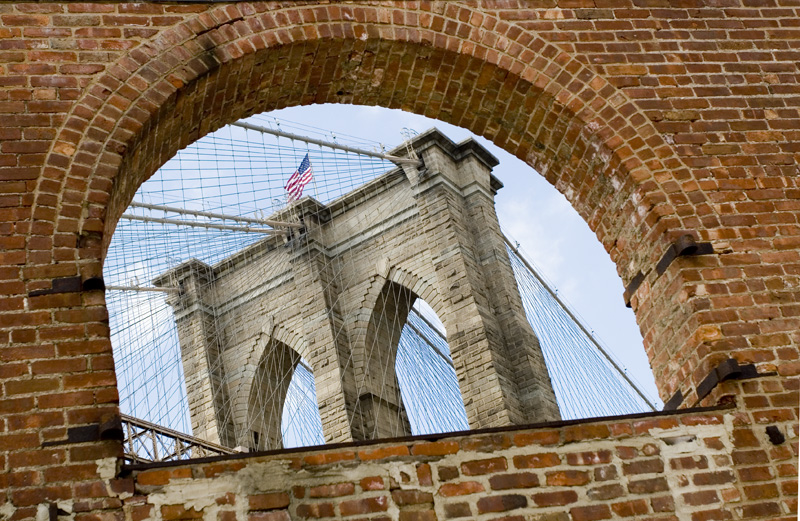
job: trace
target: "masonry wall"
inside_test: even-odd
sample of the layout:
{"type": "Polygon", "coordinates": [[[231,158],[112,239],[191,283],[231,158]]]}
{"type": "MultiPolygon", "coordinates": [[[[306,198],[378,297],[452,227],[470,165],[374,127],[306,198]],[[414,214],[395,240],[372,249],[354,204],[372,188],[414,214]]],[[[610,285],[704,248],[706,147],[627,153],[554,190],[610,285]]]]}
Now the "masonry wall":
{"type": "MultiPolygon", "coordinates": [[[[301,3],[58,3],[0,3],[0,412],[0,515],[15,519],[64,514],[77,520],[120,519],[127,485],[115,479],[120,446],[107,422],[117,417],[117,392],[100,277],[103,253],[119,217],[141,182],[185,144],[241,116],[290,105],[330,102],[369,104],[413,111],[469,128],[534,166],[572,202],[614,260],[641,329],[663,400],[680,397],[678,407],[735,402],[722,423],[731,427],[735,498],[717,497],[734,518],[795,518],[796,504],[798,329],[800,281],[798,55],[798,7],[790,0],[689,1],[653,0],[479,1],[320,5],[301,3]],[[761,377],[715,387],[705,397],[697,388],[728,358],[752,367],[761,377]],[[656,268],[672,243],[686,233],[711,246],[713,253],[675,258],[662,272],[656,268]],[[776,446],[765,437],[766,427],[776,427],[788,440],[776,446]]],[[[691,520],[691,513],[662,514],[691,520]]]]}
{"type": "MultiPolygon", "coordinates": [[[[256,455],[241,459],[218,459],[200,463],[135,469],[123,481],[130,494],[123,509],[132,520],[219,519],[279,520],[315,518],[429,520],[438,519],[571,520],[582,521],[612,519],[692,519],[791,518],[792,504],[776,500],[780,490],[792,493],[797,480],[778,478],[773,484],[764,479],[765,467],[756,461],[767,446],[762,435],[753,436],[735,426],[733,410],[721,409],[667,415],[545,425],[538,428],[505,430],[427,439],[407,439],[368,445],[343,445],[333,449],[256,455]],[[743,460],[750,464],[736,473],[743,460]],[[736,482],[745,482],[743,491],[736,482]]],[[[785,466],[795,465],[791,449],[772,445],[768,450],[783,454],[785,466]]]]}

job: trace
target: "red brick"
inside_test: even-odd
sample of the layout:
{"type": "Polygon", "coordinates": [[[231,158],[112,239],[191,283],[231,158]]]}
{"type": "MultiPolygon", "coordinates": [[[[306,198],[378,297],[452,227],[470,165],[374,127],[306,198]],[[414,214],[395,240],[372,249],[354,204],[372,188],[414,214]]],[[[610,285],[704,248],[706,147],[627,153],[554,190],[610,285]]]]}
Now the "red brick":
{"type": "Polygon", "coordinates": [[[664,465],[662,459],[651,459],[639,460],[623,464],[623,473],[626,475],[633,475],[649,473],[663,473],[664,469],[664,465]]]}
{"type": "Polygon", "coordinates": [[[296,512],[298,517],[305,518],[316,518],[333,517],[335,514],[334,505],[330,503],[306,503],[298,505],[296,512]]]}
{"type": "Polygon", "coordinates": [[[472,517],[473,515],[472,511],[468,503],[446,503],[443,505],[446,518],[450,519],[457,518],[472,517]]]}
{"type": "Polygon", "coordinates": [[[461,476],[457,467],[443,465],[438,468],[438,476],[440,481],[450,481],[461,476]]]}
{"type": "Polygon", "coordinates": [[[501,457],[487,459],[468,461],[461,464],[461,470],[464,475],[471,476],[500,472],[507,469],[507,464],[505,458],[501,457]]]}
{"type": "Polygon", "coordinates": [[[360,483],[359,483],[362,490],[383,490],[385,487],[384,482],[382,477],[378,476],[374,476],[372,477],[368,477],[361,479],[360,483]]]}
{"type": "Polygon", "coordinates": [[[621,517],[639,517],[643,516],[649,512],[648,503],[645,499],[637,499],[635,500],[627,501],[611,504],[611,508],[615,515],[621,517]]]}
{"type": "Polygon", "coordinates": [[[546,472],[546,481],[549,486],[574,486],[583,485],[589,482],[589,473],[584,471],[566,470],[567,471],[546,472]]]}
{"type": "Polygon", "coordinates": [[[479,514],[495,512],[504,512],[527,507],[527,497],[517,494],[509,494],[507,495],[483,497],[477,500],[477,507],[479,514]]]}
{"type": "Polygon", "coordinates": [[[600,451],[575,453],[569,453],[566,455],[567,463],[574,466],[581,465],[594,465],[608,463],[611,461],[611,451],[605,450],[600,451]]]}
{"type": "Polygon", "coordinates": [[[555,466],[561,463],[559,454],[554,453],[544,453],[540,454],[534,454],[514,456],[513,461],[515,467],[519,469],[532,468],[541,468],[555,466]]]}
{"type": "MultiPolygon", "coordinates": [[[[434,510],[400,510],[398,520],[401,521],[436,521],[437,517],[434,510]]],[[[390,521],[387,517],[384,521],[390,521]]]]}
{"type": "Polygon", "coordinates": [[[398,489],[392,491],[392,497],[395,503],[399,506],[416,505],[429,503],[433,503],[433,496],[431,493],[418,490],[398,489]]]}
{"type": "Polygon", "coordinates": [[[388,498],[384,496],[369,498],[344,501],[339,504],[339,510],[342,516],[350,516],[360,514],[367,514],[384,511],[388,510],[389,503],[388,498]]]}
{"type": "Polygon", "coordinates": [[[415,455],[432,456],[438,456],[458,453],[459,445],[456,441],[439,441],[441,442],[420,443],[414,444],[411,449],[411,454],[415,455]]]}
{"type": "Polygon", "coordinates": [[[611,512],[608,505],[590,505],[592,506],[576,507],[570,508],[570,515],[574,521],[591,521],[611,518],[611,512]]]}
{"type": "Polygon", "coordinates": [[[535,493],[532,497],[537,506],[543,507],[558,506],[563,506],[578,501],[578,494],[573,490],[565,490],[563,491],[549,492],[535,493]]]}
{"type": "Polygon", "coordinates": [[[712,490],[704,490],[704,491],[685,493],[683,495],[684,501],[689,505],[695,506],[702,505],[707,505],[717,503],[720,501],[716,491],[712,490]]]}
{"type": "Polygon", "coordinates": [[[560,433],[556,430],[552,430],[548,431],[535,431],[519,433],[513,436],[513,443],[517,446],[542,445],[552,445],[557,444],[560,440],[560,433]]]}
{"type": "Polygon", "coordinates": [[[587,494],[589,498],[596,501],[599,500],[607,500],[619,497],[625,494],[625,491],[621,485],[617,483],[606,485],[588,489],[587,494]]]}
{"type": "Polygon", "coordinates": [[[741,480],[746,482],[753,481],[764,481],[773,479],[774,477],[773,471],[769,467],[763,466],[765,467],[756,467],[742,468],[738,469],[739,476],[741,480]]]}
{"type": "Polygon", "coordinates": [[[666,479],[662,476],[657,478],[634,480],[630,480],[628,483],[628,491],[634,494],[648,494],[656,492],[661,492],[669,490],[669,486],[666,479]]]}
{"type": "Polygon", "coordinates": [[[355,453],[351,451],[344,451],[346,452],[322,453],[308,455],[304,457],[304,462],[309,465],[324,465],[342,462],[343,461],[354,460],[356,457],[355,453]]]}
{"type": "Polygon", "coordinates": [[[494,475],[490,477],[489,481],[491,489],[496,490],[502,490],[522,488],[530,488],[539,486],[539,480],[537,475],[529,472],[524,473],[504,474],[494,475]]]}
{"type": "MultiPolygon", "coordinates": [[[[286,510],[278,510],[274,511],[258,511],[249,513],[247,517],[248,521],[291,521],[291,517],[286,510]]],[[[218,514],[231,514],[231,519],[218,519],[218,521],[234,521],[237,519],[236,512],[221,512],[218,514]]]]}
{"type": "Polygon", "coordinates": [[[601,424],[584,424],[582,425],[578,425],[566,427],[563,430],[563,436],[564,442],[568,443],[590,439],[607,438],[610,436],[610,431],[607,425],[601,424]]]}
{"type": "Polygon", "coordinates": [[[727,470],[725,471],[705,472],[697,473],[692,476],[693,483],[698,486],[715,485],[721,485],[733,482],[735,477],[732,471],[727,470]]]}
{"type": "Polygon", "coordinates": [[[429,486],[433,485],[432,473],[430,465],[426,463],[421,464],[417,465],[417,475],[418,481],[421,486],[429,486]]]}
{"type": "Polygon", "coordinates": [[[496,435],[469,437],[462,439],[461,444],[461,450],[466,451],[493,452],[507,448],[511,445],[511,440],[508,435],[500,434],[496,434],[496,435]]]}
{"type": "Polygon", "coordinates": [[[269,510],[288,507],[290,500],[288,493],[282,492],[274,492],[265,494],[253,495],[248,497],[249,510],[269,510]]]}
{"type": "Polygon", "coordinates": [[[472,494],[482,492],[485,490],[481,483],[474,481],[466,481],[466,482],[442,484],[438,491],[438,494],[445,497],[456,496],[472,494]]]}
{"type": "Polygon", "coordinates": [[[650,501],[651,506],[654,512],[674,512],[675,509],[673,497],[670,496],[654,497],[650,501]]]}
{"type": "Polygon", "coordinates": [[[355,491],[355,484],[346,482],[333,485],[322,485],[314,487],[310,487],[308,490],[308,497],[312,498],[329,497],[339,497],[353,494],[355,491]]]}
{"type": "Polygon", "coordinates": [[[398,445],[400,446],[384,447],[376,449],[358,451],[359,458],[364,461],[368,461],[381,459],[394,458],[409,455],[408,447],[404,445],[398,445]]]}
{"type": "Polygon", "coordinates": [[[190,468],[179,468],[177,469],[159,469],[147,470],[137,474],[136,477],[137,484],[147,486],[168,484],[173,479],[189,478],[192,477],[192,472],[190,468]]]}

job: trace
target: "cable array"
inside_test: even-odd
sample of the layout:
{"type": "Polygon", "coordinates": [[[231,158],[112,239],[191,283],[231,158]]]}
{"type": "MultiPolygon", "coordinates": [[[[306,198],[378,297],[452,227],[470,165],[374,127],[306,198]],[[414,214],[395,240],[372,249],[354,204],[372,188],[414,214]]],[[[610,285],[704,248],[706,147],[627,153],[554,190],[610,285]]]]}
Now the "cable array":
{"type": "MultiPolygon", "coordinates": [[[[245,217],[248,227],[279,213],[282,219],[297,219],[298,215],[286,215],[285,182],[307,153],[315,174],[305,193],[327,205],[384,174],[394,165],[385,161],[226,126],[181,151],[141,187],[126,213],[144,220],[122,219],[113,237],[104,268],[106,286],[130,290],[108,290],[107,297],[121,407],[124,414],[230,447],[257,450],[324,444],[320,402],[331,396],[327,386],[335,384],[314,374],[313,366],[324,367],[320,360],[303,358],[287,338],[278,339],[274,323],[253,334],[251,324],[236,317],[255,316],[248,306],[259,306],[257,295],[279,295],[282,284],[288,287],[287,266],[298,257],[317,262],[323,294],[341,295],[352,289],[352,248],[345,245],[338,256],[321,260],[309,238],[275,226],[276,238],[237,229],[245,217]],[[189,261],[197,261],[222,274],[220,284],[197,283],[198,303],[215,302],[198,322],[205,351],[202,355],[187,353],[179,338],[179,323],[187,318],[173,306],[185,295],[183,286],[169,287],[189,261]],[[234,339],[243,339],[253,354],[244,363],[234,363],[227,345],[234,339]],[[156,280],[169,291],[134,291],[153,287],[156,280]],[[226,276],[235,264],[242,275],[226,276]],[[274,246],[292,238],[291,248],[274,246]]],[[[428,304],[405,291],[387,284],[375,305],[381,308],[372,338],[368,327],[363,359],[352,356],[360,339],[348,337],[341,328],[331,332],[333,341],[350,354],[343,369],[356,375],[354,382],[339,382],[358,396],[373,396],[346,413],[350,422],[362,421],[364,438],[468,430],[467,418],[444,329],[428,304]],[[387,334],[396,348],[385,351],[387,334]]],[[[540,342],[563,418],[568,419],[645,411],[647,404],[616,371],[549,288],[511,248],[509,254],[528,318],[540,342]]],[[[259,116],[250,119],[255,123],[316,136],[352,146],[384,151],[383,145],[306,126],[259,116]]],[[[289,314],[264,311],[265,325],[268,313],[287,329],[302,330],[303,324],[289,314]]],[[[342,300],[329,303],[340,310],[344,321],[363,312],[342,300]]],[[[362,219],[379,222],[380,208],[362,219]]],[[[405,232],[419,235],[416,224],[405,232]]]]}

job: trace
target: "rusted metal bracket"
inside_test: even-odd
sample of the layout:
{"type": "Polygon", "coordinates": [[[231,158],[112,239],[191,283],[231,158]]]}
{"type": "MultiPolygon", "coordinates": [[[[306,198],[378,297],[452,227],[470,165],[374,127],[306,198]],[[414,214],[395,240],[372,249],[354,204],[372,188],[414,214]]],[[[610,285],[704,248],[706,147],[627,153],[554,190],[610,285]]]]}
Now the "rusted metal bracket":
{"type": "Polygon", "coordinates": [[[631,301],[632,297],[638,289],[641,284],[645,279],[645,276],[640,270],[633,278],[626,288],[623,294],[624,301],[626,307],[631,308],[631,301]]]}
{"type": "Polygon", "coordinates": [[[30,291],[28,294],[29,297],[33,297],[45,295],[65,293],[75,293],[83,291],[105,290],[105,285],[102,277],[89,277],[84,282],[80,276],[72,276],[53,279],[51,288],[30,291]]]}
{"type": "Polygon", "coordinates": [[[713,246],[709,243],[697,243],[694,237],[689,234],[684,234],[677,238],[669,247],[656,266],[656,271],[658,275],[662,275],[668,267],[676,258],[684,256],[692,256],[709,254],[714,253],[713,246]]]}
{"type": "MultiPolygon", "coordinates": [[[[714,253],[713,246],[709,243],[698,243],[691,234],[685,234],[678,237],[668,248],[655,268],[657,275],[662,275],[668,267],[677,257],[688,256],[704,255],[714,253]]],[[[631,299],[651,270],[645,273],[640,271],[634,276],[626,287],[623,295],[625,306],[631,308],[631,299]]]]}
{"type": "Polygon", "coordinates": [[[730,358],[720,363],[715,369],[711,370],[704,380],[697,386],[696,393],[698,402],[710,394],[713,389],[720,383],[726,380],[739,379],[748,379],[762,376],[757,372],[754,364],[740,366],[735,359],[730,358]]]}
{"type": "Polygon", "coordinates": [[[118,415],[108,420],[99,424],[94,424],[72,427],[67,430],[67,438],[63,440],[59,440],[44,442],[41,446],[52,446],[76,443],[82,443],[96,441],[113,440],[122,441],[124,437],[122,426],[122,420],[118,415]]]}
{"type": "MultiPolygon", "coordinates": [[[[709,373],[696,388],[697,400],[696,398],[695,406],[703,399],[710,394],[715,387],[722,382],[728,380],[742,380],[774,375],[774,372],[764,373],[758,373],[754,364],[740,365],[734,358],[729,358],[719,364],[713,369],[709,373]]],[[[684,399],[683,393],[679,389],[665,404],[663,410],[676,410],[682,403],[684,399]]]]}

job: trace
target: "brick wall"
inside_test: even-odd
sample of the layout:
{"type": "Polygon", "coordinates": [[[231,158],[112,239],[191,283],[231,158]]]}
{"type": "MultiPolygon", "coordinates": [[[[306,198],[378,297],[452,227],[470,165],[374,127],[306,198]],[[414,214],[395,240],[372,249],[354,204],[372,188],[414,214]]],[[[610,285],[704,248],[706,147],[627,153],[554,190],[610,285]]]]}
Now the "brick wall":
{"type": "MultiPolygon", "coordinates": [[[[735,461],[754,456],[746,449],[759,443],[730,424],[731,414],[728,410],[697,410],[690,413],[596,421],[553,424],[531,429],[483,431],[467,436],[448,436],[435,439],[409,439],[370,445],[344,445],[325,450],[275,453],[236,459],[212,459],[199,463],[134,469],[120,481],[128,491],[124,509],[131,519],[220,519],[281,520],[314,518],[423,520],[469,518],[517,520],[527,519],[584,521],[610,519],[735,519],[752,517],[777,518],[789,512],[792,505],[778,500],[779,487],[789,492],[797,480],[768,480],[763,465],[736,470],[735,461]],[[739,480],[745,482],[744,491],[736,486],[739,480]]],[[[795,466],[791,457],[785,464],[795,466]]]]}
{"type": "Polygon", "coordinates": [[[563,193],[594,230],[617,265],[642,332],[663,399],[683,393],[682,407],[732,401],[737,408],[723,416],[742,452],[731,451],[740,503],[733,517],[772,519],[795,511],[800,270],[798,107],[798,7],[790,0],[693,1],[651,0],[539,0],[519,1],[311,5],[280,3],[0,3],[0,410],[0,515],[17,519],[49,515],[48,504],[59,501],[81,519],[122,516],[114,467],[120,448],[100,426],[117,415],[116,390],[103,294],[90,281],[101,274],[102,256],[117,219],[142,181],[179,149],[205,133],[242,116],[290,105],[327,102],[360,103],[410,110],[470,128],[534,166],[563,193]],[[711,370],[730,357],[766,376],[716,387],[702,401],[697,390],[711,370]],[[712,246],[714,253],[676,258],[661,274],[656,267],[675,238],[687,233],[712,246]],[[764,438],[765,426],[774,426],[790,440],[777,446],[764,438]]]}

